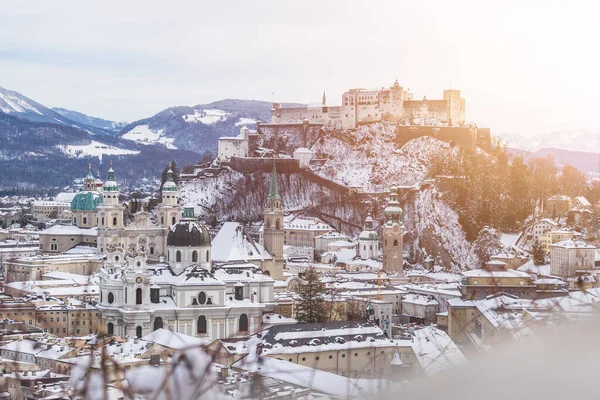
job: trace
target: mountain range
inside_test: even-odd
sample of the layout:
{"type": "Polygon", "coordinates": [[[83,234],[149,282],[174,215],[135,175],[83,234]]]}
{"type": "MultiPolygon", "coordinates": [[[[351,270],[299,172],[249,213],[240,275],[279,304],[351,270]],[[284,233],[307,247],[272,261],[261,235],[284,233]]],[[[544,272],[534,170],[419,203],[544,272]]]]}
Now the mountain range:
{"type": "MultiPolygon", "coordinates": [[[[181,165],[195,164],[206,152],[215,154],[219,137],[237,135],[242,125],[254,129],[257,121],[269,121],[272,104],[264,101],[227,99],[205,104],[170,107],[151,116],[131,123],[111,121],[64,108],[50,108],[20,93],[0,87],[0,168],[6,173],[0,174],[0,190],[17,186],[47,187],[68,185],[85,174],[87,164],[92,163],[95,169],[101,166],[107,156],[122,164],[121,178],[124,183],[132,185],[145,178],[155,178],[167,162],[174,161],[181,165]]],[[[527,157],[552,155],[559,164],[571,164],[586,172],[598,172],[598,156],[590,151],[600,151],[600,142],[591,132],[581,132],[539,136],[500,135],[508,143],[513,154],[521,153],[527,157]]],[[[291,103],[284,106],[299,106],[291,103]]]]}
{"type": "Polygon", "coordinates": [[[0,190],[15,187],[52,187],[69,185],[87,173],[87,166],[90,162],[95,170],[103,170],[106,156],[115,160],[115,167],[120,170],[120,180],[127,185],[133,185],[143,180],[157,178],[168,161],[174,161],[179,165],[188,165],[197,162],[206,152],[215,153],[219,136],[237,135],[242,126],[255,127],[258,120],[269,121],[271,103],[251,100],[224,100],[208,104],[189,107],[173,107],[162,111],[151,117],[130,123],[117,122],[89,116],[79,112],[62,108],[49,108],[17,92],[0,87],[0,168],[4,173],[0,175],[0,190]]]}

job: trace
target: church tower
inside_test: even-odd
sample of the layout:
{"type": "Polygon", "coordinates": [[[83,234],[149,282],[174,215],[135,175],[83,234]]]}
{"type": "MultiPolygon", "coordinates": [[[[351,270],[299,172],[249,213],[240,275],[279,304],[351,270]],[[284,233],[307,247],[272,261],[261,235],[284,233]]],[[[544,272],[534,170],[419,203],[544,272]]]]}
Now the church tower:
{"type": "Polygon", "coordinates": [[[122,229],[124,226],[124,207],[119,202],[119,187],[115,179],[115,173],[112,166],[112,162],[111,160],[107,180],[103,186],[103,203],[98,206],[98,228],[111,230],[122,229]]]}
{"type": "Polygon", "coordinates": [[[163,185],[161,195],[161,202],[158,206],[158,218],[157,222],[159,226],[167,227],[178,223],[182,215],[182,208],[178,203],[178,187],[174,180],[174,174],[171,168],[171,164],[169,164],[166,180],[163,185]]]}
{"type": "Polygon", "coordinates": [[[365,220],[364,226],[364,230],[360,234],[358,240],[358,254],[362,260],[375,259],[378,257],[379,247],[378,236],[374,228],[374,222],[369,209],[369,213],[365,220]]]}
{"type": "Polygon", "coordinates": [[[270,180],[269,192],[267,198],[264,213],[264,245],[266,249],[273,257],[273,262],[270,268],[263,268],[269,271],[272,278],[278,280],[283,280],[283,249],[284,239],[283,216],[283,211],[282,200],[278,190],[278,186],[276,168],[275,162],[273,162],[273,167],[270,180]]]}
{"type": "Polygon", "coordinates": [[[397,188],[393,185],[390,190],[390,195],[387,207],[384,210],[386,221],[383,226],[383,268],[388,272],[396,272],[402,274],[403,270],[403,236],[404,232],[403,217],[403,211],[398,200],[397,188]]]}

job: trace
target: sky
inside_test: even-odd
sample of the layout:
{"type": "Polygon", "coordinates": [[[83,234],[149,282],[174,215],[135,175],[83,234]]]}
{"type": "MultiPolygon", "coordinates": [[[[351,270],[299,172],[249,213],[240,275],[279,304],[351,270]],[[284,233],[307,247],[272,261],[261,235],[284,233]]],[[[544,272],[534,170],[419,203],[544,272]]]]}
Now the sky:
{"type": "Polygon", "coordinates": [[[600,33],[595,2],[561,1],[406,1],[402,0],[232,1],[21,1],[2,1],[0,9],[0,86],[17,91],[45,105],[68,108],[107,119],[129,122],[150,116],[170,106],[201,104],[225,98],[251,99],[282,102],[318,102],[325,90],[329,104],[339,104],[342,92],[350,88],[391,86],[396,78],[414,93],[415,98],[441,99],[444,88],[460,89],[467,103],[467,119],[498,132],[527,135],[568,130],[598,131],[600,53],[596,43],[600,33]]]}

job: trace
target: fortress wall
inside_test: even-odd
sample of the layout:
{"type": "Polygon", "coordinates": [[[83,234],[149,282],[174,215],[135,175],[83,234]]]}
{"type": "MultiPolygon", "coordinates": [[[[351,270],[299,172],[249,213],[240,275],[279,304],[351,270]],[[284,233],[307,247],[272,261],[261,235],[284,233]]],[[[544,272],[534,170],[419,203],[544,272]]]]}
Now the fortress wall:
{"type": "Polygon", "coordinates": [[[478,135],[477,128],[473,127],[452,127],[420,126],[398,126],[396,130],[396,143],[400,146],[402,146],[411,140],[420,137],[429,136],[445,142],[452,142],[468,150],[473,151],[477,149],[477,145],[478,135]]]}

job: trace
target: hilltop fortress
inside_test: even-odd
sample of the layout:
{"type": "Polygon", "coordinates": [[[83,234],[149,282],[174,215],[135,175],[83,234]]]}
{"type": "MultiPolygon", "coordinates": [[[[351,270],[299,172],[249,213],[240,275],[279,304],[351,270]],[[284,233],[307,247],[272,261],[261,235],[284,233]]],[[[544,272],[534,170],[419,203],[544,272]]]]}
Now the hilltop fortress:
{"type": "Polygon", "coordinates": [[[465,126],[466,107],[465,99],[461,98],[459,90],[444,90],[442,100],[429,100],[425,97],[421,100],[414,100],[413,94],[403,88],[397,81],[389,88],[370,90],[360,88],[347,90],[342,96],[342,106],[329,106],[323,93],[322,104],[313,104],[303,107],[281,107],[281,103],[274,103],[271,112],[271,123],[288,124],[298,123],[307,120],[311,123],[318,123],[332,129],[356,129],[359,125],[383,121],[402,122],[406,125],[437,125],[454,127],[465,126]]]}

